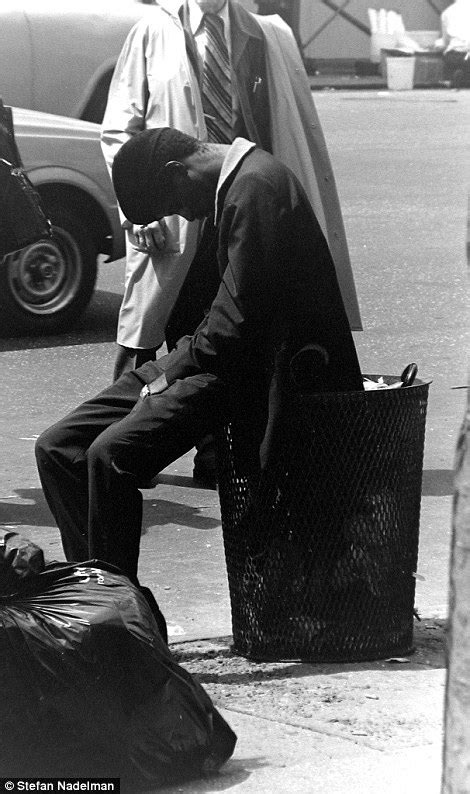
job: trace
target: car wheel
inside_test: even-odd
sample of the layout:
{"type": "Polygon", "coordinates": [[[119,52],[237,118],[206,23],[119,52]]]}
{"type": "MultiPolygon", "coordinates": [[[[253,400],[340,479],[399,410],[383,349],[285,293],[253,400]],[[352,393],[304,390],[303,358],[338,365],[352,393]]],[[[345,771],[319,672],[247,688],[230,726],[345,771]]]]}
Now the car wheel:
{"type": "Polygon", "coordinates": [[[71,325],[85,308],[92,296],[97,274],[97,256],[92,237],[82,220],[65,209],[48,205],[46,212],[52,223],[53,237],[48,240],[43,240],[6,256],[0,266],[0,327],[3,336],[18,333],[50,333],[71,325]]]}

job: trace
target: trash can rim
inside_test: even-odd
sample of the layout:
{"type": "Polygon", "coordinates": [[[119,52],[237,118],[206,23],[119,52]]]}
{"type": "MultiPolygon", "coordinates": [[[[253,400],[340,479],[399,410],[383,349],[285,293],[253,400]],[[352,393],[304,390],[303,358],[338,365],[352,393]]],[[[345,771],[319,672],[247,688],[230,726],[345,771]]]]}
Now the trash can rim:
{"type": "MultiPolygon", "coordinates": [[[[384,389],[337,391],[308,392],[288,386],[284,387],[285,393],[295,397],[309,398],[324,397],[330,395],[333,397],[339,397],[349,395],[367,395],[367,397],[378,394],[389,394],[395,392],[403,393],[414,389],[418,387],[428,386],[433,382],[431,378],[422,378],[416,377],[413,383],[409,386],[399,389],[390,390],[384,389]]],[[[363,377],[373,380],[381,377],[386,380],[391,378],[390,383],[392,383],[399,380],[400,376],[398,375],[375,374],[363,373],[363,377]]]]}
{"type": "MultiPolygon", "coordinates": [[[[416,377],[412,384],[403,388],[407,390],[411,389],[425,385],[429,385],[433,382],[431,378],[426,378],[416,377]]],[[[392,379],[390,382],[392,383],[400,380],[400,375],[393,375],[381,374],[383,375],[363,373],[363,377],[373,380],[381,377],[385,379],[392,379]]],[[[370,390],[372,391],[367,393],[372,393],[375,391],[386,391],[384,390],[370,390]]]]}

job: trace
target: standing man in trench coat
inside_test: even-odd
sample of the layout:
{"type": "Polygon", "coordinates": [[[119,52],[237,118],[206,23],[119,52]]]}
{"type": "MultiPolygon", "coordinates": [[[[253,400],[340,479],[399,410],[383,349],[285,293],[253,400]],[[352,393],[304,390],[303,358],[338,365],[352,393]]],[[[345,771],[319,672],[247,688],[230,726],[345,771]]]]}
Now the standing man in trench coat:
{"type": "MultiPolygon", "coordinates": [[[[306,74],[291,30],[278,16],[262,17],[249,13],[235,0],[227,0],[226,9],[230,22],[230,51],[233,92],[233,136],[242,135],[274,154],[292,169],[304,186],[330,246],[351,327],[360,330],[361,323],[342,218],[332,170],[320,123],[313,104],[306,74]]],[[[114,74],[102,128],[102,147],[109,169],[120,146],[134,134],[144,129],[161,126],[175,127],[202,140],[208,140],[201,98],[200,83],[201,61],[195,39],[203,11],[224,5],[223,0],[189,0],[184,6],[170,0],[161,0],[152,19],[147,17],[134,26],[123,48],[114,74]]],[[[150,223],[143,232],[123,218],[128,237],[125,292],[120,313],[117,340],[120,347],[114,376],[153,356],[165,339],[165,328],[199,242],[199,225],[173,216],[160,225],[150,223]]]]}
{"type": "MultiPolygon", "coordinates": [[[[261,30],[252,16],[236,2],[220,0],[190,0],[182,6],[164,0],[155,7],[154,19],[147,17],[135,26],[127,39],[116,67],[102,128],[103,153],[110,168],[118,149],[129,137],[144,129],[165,125],[179,129],[203,140],[208,138],[200,90],[202,63],[196,39],[204,12],[219,11],[222,5],[230,27],[230,57],[232,70],[233,112],[232,135],[246,135],[264,149],[271,150],[267,83],[261,30]]],[[[200,223],[189,224],[178,218],[170,218],[162,224],[147,224],[144,230],[123,221],[129,233],[125,291],[119,319],[117,342],[120,347],[114,375],[152,358],[165,339],[165,327],[199,241],[200,223]]]]}

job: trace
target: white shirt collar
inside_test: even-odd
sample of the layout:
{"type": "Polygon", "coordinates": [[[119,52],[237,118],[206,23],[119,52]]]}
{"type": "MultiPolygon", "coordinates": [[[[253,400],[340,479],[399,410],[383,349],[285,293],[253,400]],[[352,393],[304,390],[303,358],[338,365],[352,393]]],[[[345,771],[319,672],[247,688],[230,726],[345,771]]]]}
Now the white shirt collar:
{"type": "MultiPolygon", "coordinates": [[[[191,31],[195,36],[199,29],[204,15],[200,8],[194,0],[188,0],[189,18],[191,31]]],[[[226,38],[228,38],[229,24],[229,12],[228,1],[226,1],[224,5],[216,14],[224,21],[224,29],[226,38]]]]}
{"type": "Polygon", "coordinates": [[[224,159],[218,181],[215,200],[215,214],[214,223],[217,224],[218,220],[218,215],[220,210],[219,203],[220,193],[225,183],[234,170],[236,169],[241,161],[250,151],[256,147],[256,144],[244,138],[237,137],[232,143],[224,159]]]}

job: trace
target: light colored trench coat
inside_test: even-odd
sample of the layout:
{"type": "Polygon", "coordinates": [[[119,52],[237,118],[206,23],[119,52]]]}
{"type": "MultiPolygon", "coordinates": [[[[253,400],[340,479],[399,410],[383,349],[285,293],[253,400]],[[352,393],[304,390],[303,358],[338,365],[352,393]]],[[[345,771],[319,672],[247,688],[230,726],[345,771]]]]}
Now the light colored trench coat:
{"type": "Polygon", "coordinates": [[[343,300],[352,330],[362,330],[362,325],[338,193],[325,139],[311,93],[309,82],[291,29],[278,15],[272,16],[256,16],[265,38],[271,119],[271,130],[273,154],[293,171],[305,189],[330,248],[343,300]]]}
{"type": "MultiPolygon", "coordinates": [[[[197,78],[187,55],[183,27],[173,5],[161,4],[154,9],[155,15],[139,21],[128,36],[115,69],[102,129],[102,149],[109,168],[119,147],[134,134],[144,129],[163,126],[174,127],[205,141],[207,135],[197,78]]],[[[311,96],[307,78],[291,31],[279,17],[257,17],[265,35],[268,78],[270,93],[271,127],[274,154],[293,170],[304,185],[330,245],[351,327],[358,330],[361,323],[340,208],[325,142],[311,96]]],[[[153,256],[135,251],[128,238],[124,295],[119,318],[117,340],[120,345],[131,348],[157,348],[163,343],[166,324],[195,252],[199,234],[199,222],[189,223],[177,215],[166,219],[169,231],[166,249],[153,256]]],[[[123,218],[123,226],[127,228],[131,225],[123,218]]]]}

